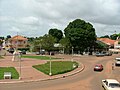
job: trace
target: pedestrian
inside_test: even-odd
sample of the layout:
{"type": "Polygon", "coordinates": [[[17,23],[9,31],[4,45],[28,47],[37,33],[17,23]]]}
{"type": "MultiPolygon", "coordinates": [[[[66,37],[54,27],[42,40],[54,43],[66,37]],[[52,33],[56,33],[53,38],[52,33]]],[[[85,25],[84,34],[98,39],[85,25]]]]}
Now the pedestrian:
{"type": "Polygon", "coordinates": [[[114,70],[114,63],[112,63],[112,70],[114,70]]]}

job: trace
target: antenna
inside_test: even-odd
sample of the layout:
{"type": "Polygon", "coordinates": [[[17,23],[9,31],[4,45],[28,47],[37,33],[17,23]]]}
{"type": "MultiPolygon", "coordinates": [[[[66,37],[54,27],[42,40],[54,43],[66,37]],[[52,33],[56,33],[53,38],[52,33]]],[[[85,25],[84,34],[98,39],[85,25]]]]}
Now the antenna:
{"type": "Polygon", "coordinates": [[[17,34],[17,41],[16,50],[18,50],[18,31],[17,34]]]}
{"type": "Polygon", "coordinates": [[[115,33],[116,35],[116,31],[115,29],[115,33]]]}

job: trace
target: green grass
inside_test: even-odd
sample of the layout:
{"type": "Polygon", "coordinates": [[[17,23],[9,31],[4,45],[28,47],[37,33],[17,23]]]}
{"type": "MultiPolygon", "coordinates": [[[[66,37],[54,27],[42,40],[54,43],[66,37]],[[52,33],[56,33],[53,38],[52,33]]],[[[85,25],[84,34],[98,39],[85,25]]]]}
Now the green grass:
{"type": "Polygon", "coordinates": [[[12,76],[12,79],[18,79],[19,78],[19,74],[18,73],[14,67],[0,67],[0,79],[4,79],[4,72],[11,72],[12,76]]]}
{"type": "MultiPolygon", "coordinates": [[[[25,55],[21,57],[24,58],[30,58],[35,59],[46,60],[50,60],[50,57],[46,56],[28,56],[25,55]]],[[[56,59],[61,59],[59,58],[55,58],[51,57],[51,60],[56,59]]]]}
{"type": "MultiPolygon", "coordinates": [[[[52,75],[54,75],[61,74],[72,71],[73,70],[78,67],[78,63],[77,62],[65,61],[52,61],[51,63],[51,67],[52,71],[51,69],[52,75]],[[75,66],[77,67],[73,68],[73,64],[77,65],[75,66]]],[[[50,62],[47,62],[47,63],[40,65],[34,65],[33,67],[42,72],[48,75],[49,75],[50,69],[50,62]]]]}
{"type": "Polygon", "coordinates": [[[2,55],[1,57],[0,55],[0,59],[3,59],[2,55]]]}

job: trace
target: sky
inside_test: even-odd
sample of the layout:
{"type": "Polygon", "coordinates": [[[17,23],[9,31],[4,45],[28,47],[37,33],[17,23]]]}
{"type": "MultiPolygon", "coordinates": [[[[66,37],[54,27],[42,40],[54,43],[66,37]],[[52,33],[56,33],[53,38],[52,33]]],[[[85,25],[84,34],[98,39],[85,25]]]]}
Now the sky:
{"type": "Polygon", "coordinates": [[[0,36],[5,36],[9,35],[13,36],[17,34],[30,37],[38,37],[48,33],[49,29],[54,28],[64,31],[64,30],[70,22],[71,22],[76,19],[81,19],[91,23],[95,29],[96,35],[98,36],[111,35],[115,33],[120,33],[120,0],[0,0],[0,36]]]}

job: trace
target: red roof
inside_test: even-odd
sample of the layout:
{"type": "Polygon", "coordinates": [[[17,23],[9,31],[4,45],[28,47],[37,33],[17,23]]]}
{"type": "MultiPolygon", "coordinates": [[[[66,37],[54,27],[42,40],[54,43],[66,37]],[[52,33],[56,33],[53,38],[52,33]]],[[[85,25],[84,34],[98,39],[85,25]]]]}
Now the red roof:
{"type": "Polygon", "coordinates": [[[116,40],[112,40],[108,38],[98,38],[97,40],[101,41],[106,44],[109,45],[115,45],[113,44],[117,41],[116,40]]]}
{"type": "Polygon", "coordinates": [[[12,40],[28,40],[28,39],[22,36],[18,35],[15,36],[9,39],[12,40]]]}

